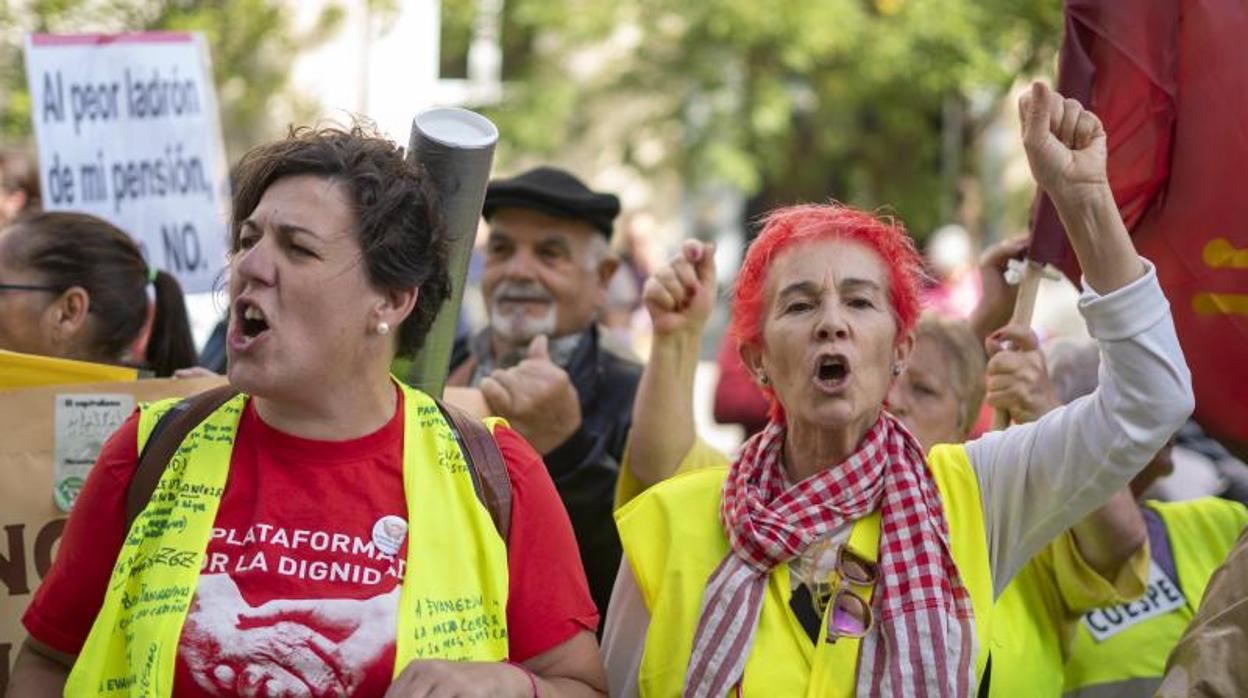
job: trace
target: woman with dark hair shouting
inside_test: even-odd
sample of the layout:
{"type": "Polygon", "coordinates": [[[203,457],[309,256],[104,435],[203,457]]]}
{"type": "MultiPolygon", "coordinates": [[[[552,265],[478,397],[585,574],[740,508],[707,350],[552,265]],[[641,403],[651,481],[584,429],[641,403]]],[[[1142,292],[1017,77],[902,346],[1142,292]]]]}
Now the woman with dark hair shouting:
{"type": "Polygon", "coordinates": [[[430,396],[396,381],[388,371],[394,358],[419,349],[450,289],[446,242],[428,179],[393,143],[358,130],[303,130],[249,152],[236,169],[230,271],[229,381],[236,393],[202,419],[177,446],[149,501],[127,531],[126,487],[169,402],[144,406],[106,445],[75,507],[55,562],[23,620],[31,635],[14,670],[12,695],[275,696],[599,696],[605,683],[594,633],[597,622],[569,521],[539,456],[503,423],[454,422],[430,396]],[[484,441],[492,449],[511,498],[480,495],[487,473],[472,451],[484,441]]]}

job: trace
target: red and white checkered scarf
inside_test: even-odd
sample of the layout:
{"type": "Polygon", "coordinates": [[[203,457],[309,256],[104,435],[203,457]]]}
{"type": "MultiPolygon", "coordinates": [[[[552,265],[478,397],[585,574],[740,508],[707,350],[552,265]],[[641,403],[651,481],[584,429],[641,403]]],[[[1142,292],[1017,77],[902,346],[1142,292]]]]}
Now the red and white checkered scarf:
{"type": "Polygon", "coordinates": [[[974,694],[976,646],[971,602],[951,555],[947,525],[938,491],[916,439],[893,417],[884,411],[853,454],[843,462],[787,488],[780,460],[786,428],[773,422],[743,446],[724,484],[720,516],[732,549],[707,580],[683,695],[702,698],[723,696],[741,680],[757,628],[768,577],[774,567],[801,554],[812,543],[877,509],[881,510],[880,586],[873,598],[874,626],[861,645],[856,696],[935,696],[965,698],[974,694]]]}

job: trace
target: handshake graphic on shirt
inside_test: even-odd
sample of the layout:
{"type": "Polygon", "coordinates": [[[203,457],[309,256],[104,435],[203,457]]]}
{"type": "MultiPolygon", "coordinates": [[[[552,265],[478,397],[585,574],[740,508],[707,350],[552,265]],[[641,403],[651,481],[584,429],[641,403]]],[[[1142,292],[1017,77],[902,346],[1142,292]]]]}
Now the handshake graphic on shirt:
{"type": "Polygon", "coordinates": [[[275,600],[252,608],[227,573],[201,576],[197,593],[186,618],[179,654],[199,688],[213,695],[286,696],[350,696],[360,687],[370,668],[394,648],[399,589],[367,599],[275,600]]]}

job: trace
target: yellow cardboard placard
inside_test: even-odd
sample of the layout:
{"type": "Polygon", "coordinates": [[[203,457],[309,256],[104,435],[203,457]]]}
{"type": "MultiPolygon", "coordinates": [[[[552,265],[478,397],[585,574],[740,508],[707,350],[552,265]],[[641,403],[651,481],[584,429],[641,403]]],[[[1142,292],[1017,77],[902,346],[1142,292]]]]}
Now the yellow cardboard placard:
{"type": "Polygon", "coordinates": [[[134,368],[94,363],[0,350],[0,391],[4,391],[42,386],[131,381],[138,379],[138,370],[134,368]]]}

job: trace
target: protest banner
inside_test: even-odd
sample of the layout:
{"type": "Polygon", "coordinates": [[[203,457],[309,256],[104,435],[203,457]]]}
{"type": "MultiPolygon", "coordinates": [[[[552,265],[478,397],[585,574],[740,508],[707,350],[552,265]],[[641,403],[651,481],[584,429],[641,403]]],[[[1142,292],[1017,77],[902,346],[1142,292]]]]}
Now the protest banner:
{"type": "Polygon", "coordinates": [[[4,693],[17,651],[26,633],[19,620],[33,594],[50,567],[67,518],[60,505],[65,504],[77,493],[54,486],[58,461],[72,457],[71,467],[83,461],[93,462],[106,434],[122,422],[138,402],[192,395],[225,382],[222,377],[183,380],[169,379],[51,386],[0,392],[0,423],[5,424],[5,436],[0,441],[0,542],[0,694],[4,693]]]}
{"type": "MultiPolygon", "coordinates": [[[[1196,402],[1195,417],[1204,430],[1242,459],[1248,460],[1248,423],[1244,396],[1248,389],[1248,363],[1243,360],[1248,331],[1248,199],[1241,191],[1248,175],[1248,140],[1241,125],[1248,108],[1248,60],[1226,58],[1241,55],[1248,22],[1242,0],[1210,0],[1157,3],[1144,0],[1068,0],[1058,88],[1064,94],[1078,99],[1100,116],[1108,136],[1108,177],[1122,216],[1141,255],[1152,261],[1171,306],[1178,335],[1191,370],[1196,402]]],[[[1048,237],[1064,247],[1061,267],[1075,281],[1080,273],[1053,208],[1040,208],[1036,227],[1055,231],[1048,237]]]]}
{"type": "Polygon", "coordinates": [[[45,209],[82,211],[102,217],[133,235],[151,265],[175,275],[186,293],[210,292],[224,263],[228,190],[226,163],[208,54],[202,36],[186,33],[156,32],[114,35],[31,35],[26,39],[25,56],[45,209]]]}

